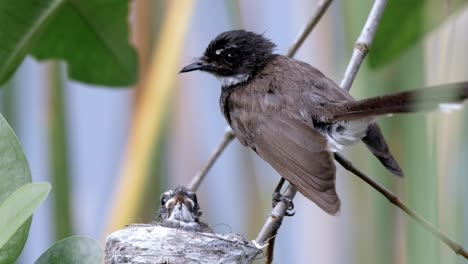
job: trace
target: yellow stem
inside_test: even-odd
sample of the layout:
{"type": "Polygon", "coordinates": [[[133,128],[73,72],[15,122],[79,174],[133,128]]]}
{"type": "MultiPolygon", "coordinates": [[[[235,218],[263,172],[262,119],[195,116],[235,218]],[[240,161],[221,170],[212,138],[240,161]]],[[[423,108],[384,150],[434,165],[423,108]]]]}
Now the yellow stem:
{"type": "Polygon", "coordinates": [[[111,211],[108,229],[109,232],[122,228],[136,219],[139,205],[141,201],[144,188],[150,166],[151,155],[155,146],[156,140],[160,137],[165,113],[168,106],[178,73],[179,61],[182,49],[195,1],[191,0],[182,4],[177,1],[168,1],[168,7],[165,20],[162,27],[158,43],[156,45],[151,59],[147,77],[144,81],[143,86],[138,103],[135,108],[135,113],[127,150],[127,156],[123,163],[122,174],[113,201],[113,210],[111,211]]]}

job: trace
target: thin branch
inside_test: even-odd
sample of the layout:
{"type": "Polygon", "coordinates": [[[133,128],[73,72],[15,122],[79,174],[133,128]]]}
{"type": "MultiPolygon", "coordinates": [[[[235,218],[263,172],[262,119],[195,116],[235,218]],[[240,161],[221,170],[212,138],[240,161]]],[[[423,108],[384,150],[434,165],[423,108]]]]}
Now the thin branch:
{"type": "MultiPolygon", "coordinates": [[[[279,201],[273,209],[270,214],[258,235],[255,241],[260,245],[264,244],[268,240],[276,233],[279,228],[287,210],[289,206],[285,202],[279,201]]],[[[289,184],[284,192],[283,196],[292,200],[297,193],[297,189],[291,184],[289,184]]]]}
{"type": "Polygon", "coordinates": [[[308,23],[304,29],[289,49],[287,55],[289,57],[293,57],[296,53],[307,37],[322,17],[325,12],[328,8],[332,1],[333,0],[321,0],[317,5],[317,6],[311,18],[308,23]]]}
{"type": "Polygon", "coordinates": [[[230,127],[227,127],[225,133],[221,142],[217,148],[203,168],[192,178],[192,180],[188,186],[188,188],[194,191],[197,191],[201,183],[208,172],[227,146],[235,137],[234,133],[230,127]]]}
{"type": "MultiPolygon", "coordinates": [[[[196,174],[189,185],[189,189],[196,191],[209,170],[219,157],[226,147],[235,137],[230,127],[227,127],[225,133],[221,142],[217,148],[203,168],[196,174]]],[[[310,20],[299,36],[291,46],[289,50],[287,55],[290,57],[294,56],[299,47],[301,46],[306,38],[310,33],[327,9],[332,1],[333,0],[321,0],[319,3],[310,20]]]]}
{"type": "Polygon", "coordinates": [[[408,206],[403,202],[394,194],[383,186],[372,179],[363,172],[358,169],[359,168],[354,167],[352,163],[341,155],[335,152],[335,160],[343,166],[346,170],[350,171],[383,195],[393,204],[398,207],[416,221],[428,231],[436,236],[448,246],[457,254],[462,256],[468,259],[468,252],[459,244],[455,242],[448,237],[429,222],[408,206]]]}
{"type": "Polygon", "coordinates": [[[374,3],[364,27],[361,33],[356,42],[350,62],[346,70],[343,78],[340,84],[341,88],[349,91],[354,81],[361,64],[368,53],[373,41],[376,32],[386,6],[388,0],[376,0],[374,3]]]}

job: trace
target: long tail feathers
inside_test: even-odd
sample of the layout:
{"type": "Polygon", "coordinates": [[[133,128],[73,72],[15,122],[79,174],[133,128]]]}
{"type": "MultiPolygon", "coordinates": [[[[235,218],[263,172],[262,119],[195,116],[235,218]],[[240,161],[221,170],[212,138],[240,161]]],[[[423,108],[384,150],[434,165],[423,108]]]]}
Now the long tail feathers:
{"type": "Polygon", "coordinates": [[[453,103],[460,103],[468,98],[468,82],[460,82],[462,83],[447,84],[393,94],[375,97],[343,104],[332,104],[326,106],[333,108],[327,112],[333,113],[328,121],[330,122],[345,120],[351,120],[374,116],[398,113],[405,113],[425,111],[429,111],[439,107],[440,104],[453,103]]]}

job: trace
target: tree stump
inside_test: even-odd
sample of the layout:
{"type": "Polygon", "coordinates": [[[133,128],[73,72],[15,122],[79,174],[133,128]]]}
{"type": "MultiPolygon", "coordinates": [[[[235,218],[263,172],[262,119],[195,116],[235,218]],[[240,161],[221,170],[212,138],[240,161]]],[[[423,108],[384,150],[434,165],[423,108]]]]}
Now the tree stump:
{"type": "Polygon", "coordinates": [[[240,235],[232,234],[223,235],[219,234],[203,233],[191,232],[179,229],[164,227],[159,225],[143,224],[131,225],[123,229],[110,234],[107,239],[105,253],[105,263],[110,264],[133,263],[137,264],[156,263],[167,264],[190,263],[252,263],[256,256],[262,252],[244,237],[240,235]]]}

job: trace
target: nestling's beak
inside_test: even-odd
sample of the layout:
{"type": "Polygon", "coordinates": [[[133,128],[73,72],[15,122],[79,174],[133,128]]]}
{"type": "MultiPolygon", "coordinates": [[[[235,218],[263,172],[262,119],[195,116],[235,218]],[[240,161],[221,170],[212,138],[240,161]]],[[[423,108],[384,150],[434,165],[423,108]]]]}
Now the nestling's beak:
{"type": "Polygon", "coordinates": [[[185,198],[182,194],[178,193],[180,194],[177,194],[176,199],[176,204],[184,204],[185,200],[185,198]]]}
{"type": "Polygon", "coordinates": [[[179,73],[183,73],[198,70],[202,70],[206,65],[206,63],[200,60],[197,60],[197,61],[184,67],[179,73]]]}

